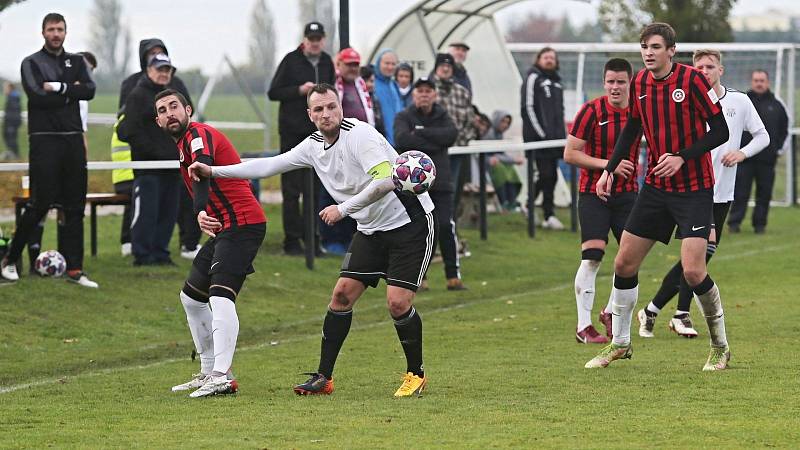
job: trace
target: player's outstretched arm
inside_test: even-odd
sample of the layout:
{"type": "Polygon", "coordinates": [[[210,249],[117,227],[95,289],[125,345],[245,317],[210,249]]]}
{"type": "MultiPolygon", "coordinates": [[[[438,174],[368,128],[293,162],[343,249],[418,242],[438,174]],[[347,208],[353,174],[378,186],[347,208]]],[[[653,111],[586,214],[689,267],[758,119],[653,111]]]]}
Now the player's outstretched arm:
{"type": "MultiPolygon", "coordinates": [[[[379,200],[396,188],[391,177],[386,177],[372,180],[364,190],[339,205],[332,205],[331,207],[335,208],[340,216],[340,219],[348,216],[359,211],[364,208],[379,200]]],[[[320,217],[325,221],[323,214],[325,210],[320,213],[320,217]]]]}

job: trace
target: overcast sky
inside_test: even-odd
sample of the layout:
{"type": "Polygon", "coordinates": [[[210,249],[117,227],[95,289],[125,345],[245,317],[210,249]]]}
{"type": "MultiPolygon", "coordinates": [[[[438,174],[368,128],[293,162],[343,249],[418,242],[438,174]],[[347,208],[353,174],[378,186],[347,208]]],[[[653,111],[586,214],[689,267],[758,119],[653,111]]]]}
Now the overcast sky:
{"type": "MultiPolygon", "coordinates": [[[[247,57],[249,15],[255,0],[123,0],[123,14],[131,29],[135,46],[141,38],[158,36],[165,41],[177,67],[200,67],[206,74],[214,71],[223,54],[227,53],[235,62],[244,62],[247,57]]],[[[66,18],[69,29],[65,46],[70,52],[90,49],[90,16],[93,0],[27,0],[0,13],[0,76],[15,79],[19,78],[19,65],[22,59],[43,46],[40,31],[42,17],[49,11],[61,12],[66,18]]],[[[366,54],[375,41],[396,17],[418,2],[418,0],[350,0],[351,46],[366,54]]],[[[569,11],[569,16],[576,24],[595,19],[598,0],[586,4],[572,1],[530,0],[519,3],[498,12],[498,21],[502,27],[513,18],[534,11],[560,17],[569,11]]],[[[279,58],[298,44],[302,31],[299,21],[298,0],[267,0],[277,23],[277,47],[279,58]]],[[[790,13],[800,12],[800,3],[795,0],[738,0],[733,15],[756,14],[774,8],[790,13]]],[[[139,65],[134,58],[128,68],[132,70],[139,65]]],[[[334,0],[334,7],[338,9],[338,1],[334,0]]]]}

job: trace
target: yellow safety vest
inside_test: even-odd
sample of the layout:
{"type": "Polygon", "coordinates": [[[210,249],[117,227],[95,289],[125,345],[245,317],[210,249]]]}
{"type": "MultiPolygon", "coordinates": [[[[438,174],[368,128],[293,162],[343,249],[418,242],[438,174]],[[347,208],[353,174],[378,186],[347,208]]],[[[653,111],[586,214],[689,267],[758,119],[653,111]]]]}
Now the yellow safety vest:
{"type": "MultiPolygon", "coordinates": [[[[129,144],[119,139],[117,133],[117,128],[118,126],[124,118],[124,114],[122,114],[114,125],[111,141],[111,157],[113,162],[128,162],[132,161],[130,148],[129,144]]],[[[114,184],[134,180],[134,175],[132,169],[114,169],[112,172],[112,181],[114,184]]]]}

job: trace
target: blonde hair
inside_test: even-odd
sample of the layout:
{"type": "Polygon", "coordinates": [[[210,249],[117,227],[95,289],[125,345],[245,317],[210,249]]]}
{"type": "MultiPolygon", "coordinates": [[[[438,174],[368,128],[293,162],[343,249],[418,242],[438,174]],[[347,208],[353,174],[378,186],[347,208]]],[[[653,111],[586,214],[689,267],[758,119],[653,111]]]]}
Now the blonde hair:
{"type": "Polygon", "coordinates": [[[720,51],[715,49],[696,49],[693,54],[693,62],[696,62],[703,57],[709,56],[710,57],[715,57],[720,65],[722,65],[722,55],[720,51]]]}

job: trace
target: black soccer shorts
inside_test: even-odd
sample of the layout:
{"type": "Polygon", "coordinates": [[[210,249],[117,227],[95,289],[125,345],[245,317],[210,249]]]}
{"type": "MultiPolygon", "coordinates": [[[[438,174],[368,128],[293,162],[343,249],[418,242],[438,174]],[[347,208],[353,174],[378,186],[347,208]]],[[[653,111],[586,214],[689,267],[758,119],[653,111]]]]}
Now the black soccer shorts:
{"type": "Polygon", "coordinates": [[[637,236],[662,242],[668,244],[677,225],[681,238],[694,237],[708,239],[712,225],[713,203],[713,190],[706,190],[687,192],[667,192],[645,184],[638,196],[624,229],[637,236]]]}
{"type": "Polygon", "coordinates": [[[607,243],[610,229],[618,243],[637,196],[636,192],[624,192],[609,196],[606,202],[593,193],[580,193],[578,208],[582,242],[593,240],[602,240],[607,243]]]}

